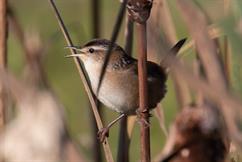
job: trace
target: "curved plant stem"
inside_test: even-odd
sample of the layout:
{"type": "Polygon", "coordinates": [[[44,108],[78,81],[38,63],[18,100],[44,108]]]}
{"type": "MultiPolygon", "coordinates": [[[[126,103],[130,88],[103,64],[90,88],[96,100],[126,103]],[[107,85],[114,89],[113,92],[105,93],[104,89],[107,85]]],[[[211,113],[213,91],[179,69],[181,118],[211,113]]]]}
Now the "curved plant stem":
{"type": "MultiPolygon", "coordinates": [[[[99,114],[98,111],[94,96],[89,84],[88,80],[87,80],[84,72],[84,68],[82,66],[80,59],[74,57],[74,60],[75,62],[81,78],[84,85],[84,87],[88,95],[92,108],[94,115],[99,129],[100,131],[103,127],[103,123],[102,122],[99,114]]],[[[67,42],[68,47],[69,46],[73,46],[73,44],[68,33],[68,32],[60,15],[53,0],[49,0],[50,3],[54,11],[56,17],[58,21],[60,27],[67,42]]],[[[111,162],[113,162],[114,161],[112,155],[110,147],[108,143],[107,139],[106,137],[103,143],[104,152],[105,152],[106,161],[111,162]]],[[[76,51],[72,49],[70,49],[70,50],[72,54],[76,54],[76,51]]]]}
{"type": "MultiPolygon", "coordinates": [[[[0,0],[0,67],[1,69],[5,69],[7,64],[7,16],[6,12],[7,2],[6,0],[0,0]]],[[[1,84],[0,86],[0,128],[1,130],[4,126],[5,122],[5,117],[6,99],[5,94],[3,88],[1,84]]]]}
{"type": "MultiPolygon", "coordinates": [[[[147,102],[148,95],[147,92],[147,69],[146,65],[147,57],[147,46],[146,27],[146,23],[142,23],[144,24],[137,24],[138,38],[138,50],[139,48],[138,54],[139,52],[138,59],[138,64],[139,84],[139,100],[140,98],[139,105],[141,114],[141,118],[140,120],[144,121],[149,122],[149,112],[147,102]]],[[[141,122],[141,161],[144,162],[150,162],[150,129],[145,122],[141,122]]]]}
{"type": "MultiPolygon", "coordinates": [[[[92,26],[93,38],[98,38],[100,35],[101,26],[101,22],[100,17],[101,19],[100,10],[100,5],[101,1],[99,0],[91,0],[91,9],[90,9],[92,17],[92,26]]],[[[98,130],[94,115],[92,114],[94,113],[90,112],[91,121],[92,129],[92,142],[93,140],[92,149],[92,153],[94,162],[101,162],[103,161],[102,156],[100,142],[98,138],[97,139],[97,134],[98,130]]],[[[99,113],[99,114],[102,118],[102,112],[100,108],[101,105],[99,101],[97,99],[96,104],[97,102],[97,106],[99,113]]],[[[89,106],[91,106],[90,104],[89,106]]]]}
{"type": "MultiPolygon", "coordinates": [[[[129,162],[129,150],[131,134],[128,130],[129,127],[133,127],[134,123],[135,122],[128,122],[128,118],[129,119],[132,117],[130,116],[126,116],[122,118],[120,123],[119,138],[118,151],[117,158],[117,162],[129,162]]],[[[126,20],[125,39],[125,50],[128,55],[131,55],[133,43],[132,44],[133,38],[133,23],[131,19],[126,14],[126,20]]]]}

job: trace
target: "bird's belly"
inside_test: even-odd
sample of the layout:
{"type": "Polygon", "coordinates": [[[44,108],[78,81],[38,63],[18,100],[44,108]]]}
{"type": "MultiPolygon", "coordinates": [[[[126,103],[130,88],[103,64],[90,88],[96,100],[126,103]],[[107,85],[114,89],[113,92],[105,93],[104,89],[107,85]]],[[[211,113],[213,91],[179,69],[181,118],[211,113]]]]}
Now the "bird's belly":
{"type": "Polygon", "coordinates": [[[93,90],[98,99],[106,106],[118,112],[123,113],[134,113],[138,106],[138,79],[136,78],[130,78],[129,76],[120,74],[121,75],[116,75],[116,77],[106,74],[102,82],[98,95],[96,93],[98,85],[98,81],[94,78],[90,78],[91,83],[92,87],[93,90]]]}
{"type": "Polygon", "coordinates": [[[103,82],[103,84],[101,88],[100,89],[100,94],[98,95],[98,99],[105,105],[110,108],[118,112],[123,113],[133,113],[138,107],[138,90],[137,84],[134,86],[132,88],[129,82],[126,82],[122,84],[117,84],[115,85],[111,83],[105,82],[103,82]]]}
{"type": "MultiPolygon", "coordinates": [[[[96,93],[98,85],[99,79],[97,76],[93,75],[89,76],[91,83],[93,91],[99,100],[106,106],[118,112],[123,113],[133,114],[138,107],[139,105],[139,98],[138,81],[138,77],[136,74],[135,76],[131,74],[130,75],[126,73],[121,74],[117,73],[106,73],[103,79],[98,95],[96,93]]],[[[148,108],[152,108],[156,107],[157,103],[164,97],[165,91],[165,85],[158,80],[154,79],[148,79],[148,108]]]]}

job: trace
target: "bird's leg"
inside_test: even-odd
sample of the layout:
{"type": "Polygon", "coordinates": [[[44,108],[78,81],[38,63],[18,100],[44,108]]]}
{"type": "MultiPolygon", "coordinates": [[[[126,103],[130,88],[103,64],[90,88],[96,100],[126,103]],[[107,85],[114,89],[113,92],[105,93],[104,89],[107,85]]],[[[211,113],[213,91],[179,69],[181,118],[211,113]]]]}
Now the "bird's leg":
{"type": "Polygon", "coordinates": [[[136,110],[137,119],[138,123],[144,123],[148,128],[150,125],[149,121],[143,119],[141,116],[148,112],[150,118],[152,116],[149,112],[149,109],[142,110],[142,111],[139,109],[136,110]]]}
{"type": "Polygon", "coordinates": [[[108,124],[108,126],[103,128],[101,130],[100,129],[98,133],[98,137],[101,143],[102,142],[103,142],[106,136],[107,138],[109,135],[109,129],[117,122],[125,116],[126,115],[122,113],[122,114],[117,117],[119,118],[117,118],[108,124]]]}

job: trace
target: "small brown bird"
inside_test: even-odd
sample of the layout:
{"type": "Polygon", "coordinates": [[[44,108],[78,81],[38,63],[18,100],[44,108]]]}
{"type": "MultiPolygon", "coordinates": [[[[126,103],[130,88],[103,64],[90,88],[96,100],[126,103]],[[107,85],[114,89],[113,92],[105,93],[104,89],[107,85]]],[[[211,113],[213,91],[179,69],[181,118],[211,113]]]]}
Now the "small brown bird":
{"type": "MultiPolygon", "coordinates": [[[[126,53],[118,44],[114,44],[111,52],[109,61],[107,65],[106,71],[97,97],[104,105],[122,114],[113,122],[109,124],[108,128],[121,118],[126,115],[135,114],[139,106],[139,98],[138,75],[138,63],[136,59],[126,54],[126,53]]],[[[105,39],[95,39],[85,44],[82,48],[74,47],[68,47],[77,50],[79,54],[70,55],[66,57],[79,57],[82,61],[89,78],[93,92],[97,96],[97,90],[100,76],[105,57],[110,46],[111,42],[105,39]]],[[[147,61],[147,73],[148,95],[148,108],[152,109],[156,107],[157,103],[159,103],[164,96],[166,92],[166,87],[165,83],[167,79],[167,75],[165,71],[162,67],[155,63],[147,61]]],[[[185,42],[185,39],[178,42],[173,48],[177,52],[185,42]]]]}

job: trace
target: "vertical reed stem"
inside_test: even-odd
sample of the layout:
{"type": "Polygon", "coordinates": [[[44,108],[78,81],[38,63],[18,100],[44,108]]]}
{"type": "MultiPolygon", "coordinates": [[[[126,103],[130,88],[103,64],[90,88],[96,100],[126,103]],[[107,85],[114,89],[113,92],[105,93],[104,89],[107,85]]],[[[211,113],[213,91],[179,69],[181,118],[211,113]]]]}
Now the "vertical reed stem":
{"type": "MultiPolygon", "coordinates": [[[[128,123],[127,121],[129,117],[125,116],[121,119],[120,123],[119,138],[118,151],[117,158],[117,162],[129,162],[129,155],[130,137],[128,131],[128,123]]],[[[127,16],[126,15],[126,20],[125,37],[125,50],[128,55],[131,55],[132,51],[133,39],[133,21],[127,16]]]]}
{"type": "MultiPolygon", "coordinates": [[[[5,69],[7,64],[7,28],[7,16],[6,12],[7,2],[6,0],[0,0],[0,67],[1,69],[5,69]]],[[[0,85],[0,128],[1,130],[4,126],[5,122],[5,110],[6,106],[5,99],[6,99],[4,93],[2,85],[0,85]]]]}
{"type": "MultiPolygon", "coordinates": [[[[226,36],[224,36],[224,63],[225,73],[228,84],[228,86],[230,86],[231,80],[230,75],[231,77],[231,67],[232,63],[231,56],[230,46],[229,44],[228,37],[226,36]]],[[[231,0],[224,0],[224,15],[225,17],[228,16],[231,2],[231,0]]]]}
{"type": "Polygon", "coordinates": [[[100,16],[101,18],[100,13],[100,0],[92,0],[92,11],[91,9],[92,13],[92,20],[93,36],[95,37],[99,37],[100,35],[100,16]]]}
{"type": "MultiPolygon", "coordinates": [[[[91,119],[92,131],[92,138],[93,143],[92,147],[93,153],[93,158],[94,162],[102,162],[102,158],[100,142],[97,137],[98,128],[97,127],[96,123],[95,118],[92,112],[90,112],[91,119]]],[[[100,0],[92,0],[91,3],[91,8],[92,22],[92,26],[93,38],[98,38],[100,35],[100,0]]],[[[100,110],[100,104],[98,100],[96,98],[97,104],[97,106],[100,116],[102,116],[100,110]]],[[[92,106],[90,105],[89,105],[90,107],[92,106]]]]}
{"type": "Polygon", "coordinates": [[[127,116],[126,116],[122,118],[120,122],[119,139],[118,149],[117,158],[117,162],[129,162],[129,145],[130,143],[128,134],[127,125],[127,116]]]}
{"type": "MultiPolygon", "coordinates": [[[[87,93],[88,97],[90,101],[91,105],[99,131],[102,127],[103,129],[103,123],[102,123],[100,115],[99,115],[97,107],[94,96],[89,84],[88,80],[87,80],[84,72],[84,68],[82,67],[81,60],[77,58],[74,58],[75,63],[82,81],[85,89],[87,93]]],[[[69,46],[73,46],[73,44],[69,34],[65,25],[57,8],[55,4],[54,0],[49,0],[51,7],[52,7],[62,32],[68,45],[69,46]]],[[[112,155],[111,150],[106,137],[105,140],[103,144],[102,143],[106,159],[107,162],[112,162],[114,161],[112,155]]],[[[76,51],[72,49],[70,50],[73,55],[76,54],[76,51]]]]}
{"type": "Polygon", "coordinates": [[[132,51],[133,43],[132,44],[133,40],[133,22],[129,16],[127,16],[126,22],[125,37],[125,50],[128,55],[131,55],[132,51]]]}
{"type": "MultiPolygon", "coordinates": [[[[141,121],[145,121],[149,122],[149,113],[147,99],[147,69],[146,65],[147,57],[147,45],[146,26],[146,22],[142,24],[137,24],[138,38],[138,64],[139,84],[139,104],[141,115],[141,121]]],[[[148,125],[147,127],[147,123],[141,122],[141,161],[144,162],[150,162],[150,130],[148,125]]]]}

